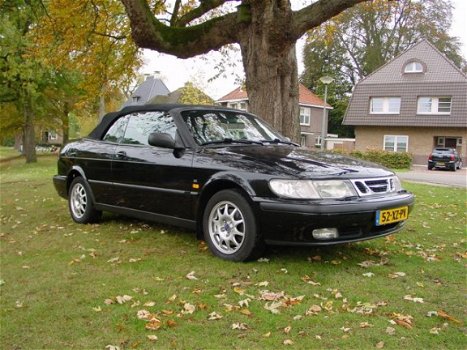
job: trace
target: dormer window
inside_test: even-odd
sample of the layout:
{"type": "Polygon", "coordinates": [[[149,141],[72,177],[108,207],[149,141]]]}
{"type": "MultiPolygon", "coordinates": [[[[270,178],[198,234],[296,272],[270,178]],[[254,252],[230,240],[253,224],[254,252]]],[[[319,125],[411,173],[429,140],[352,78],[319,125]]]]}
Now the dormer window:
{"type": "Polygon", "coordinates": [[[422,63],[421,63],[417,61],[414,61],[407,63],[404,68],[404,73],[423,73],[424,70],[423,67],[422,63]]]}
{"type": "Polygon", "coordinates": [[[136,95],[132,97],[132,101],[135,103],[140,101],[140,96],[136,96],[136,95]]]}

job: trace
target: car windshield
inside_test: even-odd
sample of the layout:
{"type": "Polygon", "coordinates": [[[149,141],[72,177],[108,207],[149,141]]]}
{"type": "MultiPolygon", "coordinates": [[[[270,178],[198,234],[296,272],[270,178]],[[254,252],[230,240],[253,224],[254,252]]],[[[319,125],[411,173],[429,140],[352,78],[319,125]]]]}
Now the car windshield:
{"type": "Polygon", "coordinates": [[[452,149],[448,148],[436,148],[432,151],[434,152],[447,153],[452,153],[453,151],[452,149]]]}
{"type": "Polygon", "coordinates": [[[232,111],[211,111],[196,110],[182,112],[182,116],[197,143],[201,145],[221,143],[252,143],[273,142],[287,142],[284,137],[275,131],[261,120],[250,115],[232,111]]]}

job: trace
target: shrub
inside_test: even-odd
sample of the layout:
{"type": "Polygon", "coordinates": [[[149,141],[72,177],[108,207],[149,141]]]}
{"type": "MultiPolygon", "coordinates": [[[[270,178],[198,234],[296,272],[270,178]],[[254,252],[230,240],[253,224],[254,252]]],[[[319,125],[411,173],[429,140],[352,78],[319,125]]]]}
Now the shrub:
{"type": "Polygon", "coordinates": [[[411,167],[412,161],[412,157],[410,153],[402,152],[389,152],[381,150],[369,150],[365,152],[359,151],[355,151],[351,152],[351,156],[361,159],[369,161],[380,164],[386,167],[396,169],[407,169],[411,167]]]}

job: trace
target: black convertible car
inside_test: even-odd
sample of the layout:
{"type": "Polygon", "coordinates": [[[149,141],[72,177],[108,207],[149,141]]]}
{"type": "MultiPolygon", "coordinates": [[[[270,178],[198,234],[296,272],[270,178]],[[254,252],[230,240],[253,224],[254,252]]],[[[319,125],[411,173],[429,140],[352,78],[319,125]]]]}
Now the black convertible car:
{"type": "Polygon", "coordinates": [[[412,194],[402,189],[398,178],[390,171],[377,165],[334,154],[302,149],[275,131],[262,120],[244,111],[215,107],[176,105],[149,105],[126,108],[116,113],[108,113],[88,137],[66,144],[61,151],[58,163],[58,174],[52,179],[59,195],[68,199],[71,218],[80,224],[97,221],[103,211],[111,211],[142,219],[181,226],[196,230],[199,238],[204,238],[215,255],[225,259],[243,261],[257,257],[265,244],[295,245],[325,245],[365,240],[394,233],[403,226],[413,206],[414,198],[412,194]]]}

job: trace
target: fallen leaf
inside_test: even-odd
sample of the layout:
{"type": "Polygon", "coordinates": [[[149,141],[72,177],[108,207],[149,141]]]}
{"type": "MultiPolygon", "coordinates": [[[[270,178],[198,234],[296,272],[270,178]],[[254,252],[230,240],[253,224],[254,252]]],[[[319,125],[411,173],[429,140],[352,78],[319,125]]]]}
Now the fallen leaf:
{"type": "Polygon", "coordinates": [[[122,304],[126,303],[128,301],[132,300],[132,296],[126,295],[122,295],[124,296],[117,296],[116,299],[117,303],[122,304]]]}
{"type": "Polygon", "coordinates": [[[437,311],[438,317],[440,317],[456,323],[459,324],[462,322],[458,320],[448,314],[443,310],[442,311],[441,309],[437,311]]]}
{"type": "Polygon", "coordinates": [[[223,316],[215,312],[213,312],[209,314],[208,320],[218,320],[223,318],[223,316]]]}
{"type": "Polygon", "coordinates": [[[159,338],[155,335],[147,335],[147,338],[152,341],[157,341],[158,339],[159,338]]]}
{"type": "Polygon", "coordinates": [[[381,342],[379,342],[374,346],[378,349],[383,349],[385,344],[383,341],[379,341],[381,342]]]}
{"type": "Polygon", "coordinates": [[[102,310],[100,306],[95,307],[91,308],[93,309],[93,311],[97,312],[101,312],[102,310]]]}
{"type": "Polygon", "coordinates": [[[280,299],[284,297],[284,292],[277,293],[268,291],[262,291],[261,294],[260,299],[262,300],[271,301],[275,301],[280,299]]]}
{"type": "Polygon", "coordinates": [[[267,281],[263,281],[256,284],[256,285],[260,287],[264,287],[269,285],[269,282],[267,281]]]}
{"type": "Polygon", "coordinates": [[[241,295],[245,294],[245,290],[239,287],[234,287],[234,292],[240,295],[241,295]]]}
{"type": "Polygon", "coordinates": [[[423,298],[415,297],[410,296],[412,295],[406,295],[405,297],[404,295],[404,300],[413,301],[411,302],[420,303],[424,303],[424,302],[423,298]]]}
{"type": "Polygon", "coordinates": [[[439,335],[439,330],[440,332],[441,328],[435,327],[433,328],[431,328],[429,332],[431,333],[429,334],[439,335]]]}
{"type": "Polygon", "coordinates": [[[119,262],[120,258],[119,257],[115,257],[110,259],[106,262],[112,263],[119,262]]]}
{"type": "Polygon", "coordinates": [[[262,262],[268,263],[270,260],[271,259],[265,258],[259,258],[257,261],[261,263],[262,262]]]}
{"type": "Polygon", "coordinates": [[[148,301],[150,302],[147,302],[143,305],[147,307],[152,307],[156,305],[157,304],[153,301],[148,301]]]}
{"type": "Polygon", "coordinates": [[[235,330],[247,330],[248,328],[248,326],[244,323],[233,323],[231,326],[232,329],[235,330]]]}
{"type": "Polygon", "coordinates": [[[145,310],[139,310],[137,313],[137,317],[138,319],[147,320],[150,318],[151,314],[149,311],[145,310]]]}
{"type": "Polygon", "coordinates": [[[250,298],[246,298],[248,299],[240,300],[238,303],[240,307],[249,307],[249,303],[251,300],[250,298]]]}
{"type": "Polygon", "coordinates": [[[367,272],[369,273],[365,273],[361,274],[365,277],[366,277],[370,278],[374,276],[375,274],[371,272],[367,272]]]}
{"type": "Polygon", "coordinates": [[[285,334],[289,334],[292,328],[291,326],[288,326],[284,328],[283,331],[285,334]]]}
{"type": "Polygon", "coordinates": [[[177,299],[177,295],[175,294],[171,296],[168,300],[172,302],[176,300],[177,299]]]}
{"type": "Polygon", "coordinates": [[[111,345],[107,345],[105,348],[105,349],[110,350],[120,350],[120,347],[118,346],[111,345]]]}
{"type": "Polygon", "coordinates": [[[105,299],[104,302],[106,305],[114,304],[115,302],[114,300],[110,299],[105,299]]]}
{"type": "Polygon", "coordinates": [[[360,322],[360,328],[368,328],[373,327],[373,325],[367,322],[360,322]]]}
{"type": "Polygon", "coordinates": [[[300,320],[304,317],[301,315],[297,315],[293,317],[293,320],[298,321],[296,320],[300,320]]]}
{"type": "Polygon", "coordinates": [[[15,307],[18,308],[22,308],[23,306],[23,302],[22,302],[18,300],[17,300],[15,304],[15,307]]]}
{"type": "Polygon", "coordinates": [[[341,330],[345,333],[349,333],[351,330],[352,329],[348,327],[344,327],[344,326],[339,329],[341,330]]]}
{"type": "Polygon", "coordinates": [[[185,309],[181,312],[184,314],[191,314],[195,311],[196,307],[193,305],[189,303],[185,303],[183,308],[185,309]]]}
{"type": "Polygon", "coordinates": [[[272,332],[268,332],[262,335],[262,336],[266,338],[270,337],[271,333],[272,332]]]}
{"type": "Polygon", "coordinates": [[[279,270],[285,274],[288,274],[288,270],[285,268],[282,268],[279,270]]]}
{"type": "Polygon", "coordinates": [[[145,328],[149,330],[158,330],[162,326],[162,322],[158,319],[154,317],[147,323],[146,322],[145,328]]]}
{"type": "Polygon", "coordinates": [[[394,329],[396,328],[390,327],[389,326],[386,328],[386,332],[387,334],[393,336],[391,335],[395,335],[396,330],[394,329]]]}
{"type": "Polygon", "coordinates": [[[195,271],[190,271],[192,272],[188,273],[185,277],[190,280],[198,280],[198,279],[195,275],[195,271]]]}
{"type": "Polygon", "coordinates": [[[426,316],[429,317],[438,316],[438,315],[437,311],[428,311],[426,316]]]}
{"type": "Polygon", "coordinates": [[[251,311],[248,309],[244,308],[239,311],[240,313],[248,316],[252,315],[251,311]]]}
{"type": "Polygon", "coordinates": [[[276,314],[280,313],[279,308],[283,305],[281,301],[274,301],[270,303],[266,303],[264,306],[264,309],[269,310],[271,313],[276,314]]]}
{"type": "Polygon", "coordinates": [[[319,305],[313,305],[306,311],[305,315],[316,315],[323,310],[322,309],[319,305]]]}
{"type": "Polygon", "coordinates": [[[293,345],[294,343],[292,340],[288,339],[287,339],[283,341],[283,344],[286,345],[293,345]]]}
{"type": "Polygon", "coordinates": [[[388,276],[389,278],[394,279],[401,277],[405,277],[406,275],[406,273],[402,272],[393,272],[395,273],[390,273],[388,276]]]}
{"type": "Polygon", "coordinates": [[[171,328],[175,327],[177,324],[174,320],[169,319],[168,321],[167,319],[167,326],[171,328]]]}

